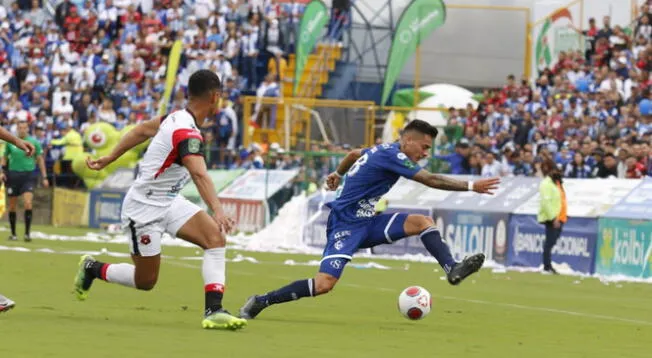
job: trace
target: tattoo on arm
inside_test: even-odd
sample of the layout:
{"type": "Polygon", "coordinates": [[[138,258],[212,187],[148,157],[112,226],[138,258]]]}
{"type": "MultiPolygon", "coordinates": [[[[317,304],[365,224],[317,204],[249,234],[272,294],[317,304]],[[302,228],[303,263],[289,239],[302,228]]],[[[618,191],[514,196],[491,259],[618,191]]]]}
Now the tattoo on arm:
{"type": "Polygon", "coordinates": [[[435,174],[431,174],[430,187],[442,190],[451,191],[468,191],[468,182],[464,181],[457,180],[452,178],[441,175],[435,174]]]}

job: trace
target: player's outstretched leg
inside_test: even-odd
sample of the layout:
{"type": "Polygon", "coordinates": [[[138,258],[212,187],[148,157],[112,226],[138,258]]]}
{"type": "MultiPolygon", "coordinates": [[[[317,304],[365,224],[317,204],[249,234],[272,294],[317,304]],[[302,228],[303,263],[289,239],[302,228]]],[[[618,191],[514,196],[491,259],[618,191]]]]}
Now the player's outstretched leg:
{"type": "Polygon", "coordinates": [[[409,215],[404,225],[405,231],[408,236],[418,234],[427,251],[433,255],[447,274],[447,277],[450,284],[457,285],[467,277],[476,272],[482,267],[485,257],[482,253],[476,254],[466,258],[460,262],[456,262],[451,254],[449,247],[442,239],[439,230],[435,227],[432,218],[421,215],[409,215]]]}
{"type": "Polygon", "coordinates": [[[243,306],[239,310],[240,317],[248,319],[253,319],[263,310],[269,306],[297,300],[306,297],[313,297],[331,292],[338,280],[338,278],[328,273],[320,272],[312,279],[304,279],[293,282],[276,290],[267,293],[263,295],[254,295],[249,297],[243,306]]]}
{"type": "MultiPolygon", "coordinates": [[[[243,328],[247,323],[245,319],[236,317],[223,308],[222,301],[224,293],[226,276],[226,240],[214,220],[205,211],[199,211],[186,221],[176,233],[177,236],[204,249],[204,254],[202,268],[202,275],[204,280],[205,308],[204,318],[201,326],[206,329],[226,329],[235,330],[243,328]]],[[[179,205],[181,210],[186,203],[182,201],[179,205]]],[[[172,232],[177,231],[171,228],[172,232]]]]}
{"type": "Polygon", "coordinates": [[[6,312],[15,307],[15,302],[8,298],[2,295],[0,295],[0,313],[6,312]]]}
{"type": "Polygon", "coordinates": [[[78,270],[74,280],[74,292],[78,300],[82,301],[87,299],[89,291],[94,280],[99,279],[107,282],[116,283],[124,286],[146,290],[151,290],[154,286],[158,272],[158,268],[153,282],[144,282],[145,280],[138,280],[143,282],[137,286],[136,277],[136,268],[134,265],[125,263],[115,264],[102,263],[89,255],[84,255],[80,258],[78,270]]]}

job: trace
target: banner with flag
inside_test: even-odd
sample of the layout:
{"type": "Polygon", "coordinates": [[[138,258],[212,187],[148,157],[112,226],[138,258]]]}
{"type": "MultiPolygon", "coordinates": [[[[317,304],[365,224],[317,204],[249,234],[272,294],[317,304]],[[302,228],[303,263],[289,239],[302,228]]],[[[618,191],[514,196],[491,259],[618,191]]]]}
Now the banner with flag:
{"type": "Polygon", "coordinates": [[[558,9],[551,13],[540,23],[533,28],[533,31],[536,35],[534,65],[535,69],[539,71],[554,66],[560,52],[574,51],[583,49],[583,43],[581,35],[576,32],[572,27],[581,27],[580,18],[581,4],[578,3],[571,6],[558,9]]]}
{"type": "Polygon", "coordinates": [[[392,39],[392,44],[389,52],[381,100],[381,105],[385,104],[398,77],[407,61],[416,51],[418,46],[437,28],[444,24],[446,17],[446,9],[442,0],[412,0],[400,17],[392,39]]]}
{"type": "Polygon", "coordinates": [[[329,19],[327,6],[320,0],[312,0],[306,7],[301,19],[297,37],[295,70],[293,86],[293,95],[296,95],[301,76],[303,75],[304,68],[308,60],[308,57],[313,50],[322,30],[326,25],[329,19]]]}
{"type": "Polygon", "coordinates": [[[167,65],[166,78],[166,83],[164,92],[163,96],[160,101],[159,112],[158,112],[160,116],[165,115],[167,111],[167,107],[171,99],[172,92],[174,88],[176,82],[179,65],[181,56],[182,48],[182,40],[177,40],[173,45],[170,52],[167,65]]]}

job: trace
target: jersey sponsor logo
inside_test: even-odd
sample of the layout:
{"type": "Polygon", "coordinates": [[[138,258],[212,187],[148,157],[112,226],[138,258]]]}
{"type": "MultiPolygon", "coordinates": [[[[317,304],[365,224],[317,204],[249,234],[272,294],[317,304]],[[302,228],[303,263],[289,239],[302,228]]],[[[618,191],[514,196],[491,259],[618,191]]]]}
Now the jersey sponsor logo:
{"type": "Polygon", "coordinates": [[[361,199],[358,203],[358,209],[356,212],[356,216],[366,218],[375,216],[375,207],[379,200],[381,196],[367,199],[361,199]]]}
{"type": "Polygon", "coordinates": [[[190,138],[188,141],[188,149],[189,153],[191,153],[195,154],[200,152],[201,144],[201,140],[197,138],[190,138]]]}
{"type": "Polygon", "coordinates": [[[175,197],[181,190],[186,184],[189,180],[189,178],[188,174],[184,174],[175,184],[171,186],[170,190],[168,192],[167,196],[171,197],[175,197]]]}
{"type": "Polygon", "coordinates": [[[351,234],[350,230],[346,230],[344,231],[336,232],[334,236],[335,240],[340,240],[346,237],[351,235],[351,234]]]}

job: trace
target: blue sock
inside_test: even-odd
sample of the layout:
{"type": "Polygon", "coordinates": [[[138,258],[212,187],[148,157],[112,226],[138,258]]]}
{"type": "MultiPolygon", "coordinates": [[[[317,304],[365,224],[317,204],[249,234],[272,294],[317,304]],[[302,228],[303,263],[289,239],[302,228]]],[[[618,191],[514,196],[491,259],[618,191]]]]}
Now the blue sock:
{"type": "Polygon", "coordinates": [[[292,283],[277,290],[269,292],[266,294],[259,297],[258,300],[265,303],[267,306],[275,304],[287,302],[300,299],[301,298],[314,296],[314,279],[310,279],[306,280],[299,280],[292,283]]]}
{"type": "Polygon", "coordinates": [[[456,262],[452,256],[448,246],[442,239],[439,231],[435,227],[430,227],[420,234],[419,236],[427,251],[433,255],[446,273],[449,273],[452,268],[456,263],[456,262]]]}

